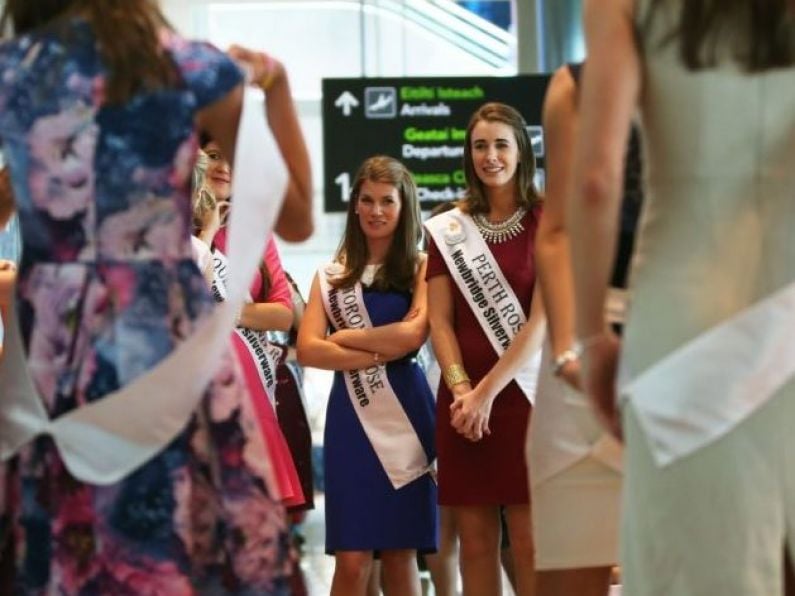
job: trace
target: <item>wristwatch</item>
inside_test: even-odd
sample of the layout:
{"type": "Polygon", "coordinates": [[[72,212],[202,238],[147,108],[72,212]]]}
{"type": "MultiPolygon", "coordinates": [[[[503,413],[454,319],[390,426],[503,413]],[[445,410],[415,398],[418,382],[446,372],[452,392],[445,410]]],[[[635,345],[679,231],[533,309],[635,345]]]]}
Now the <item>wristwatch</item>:
{"type": "Polygon", "coordinates": [[[557,355],[553,362],[553,369],[552,371],[554,376],[558,377],[562,372],[563,367],[568,363],[577,361],[580,358],[578,353],[574,348],[570,348],[557,355]]]}

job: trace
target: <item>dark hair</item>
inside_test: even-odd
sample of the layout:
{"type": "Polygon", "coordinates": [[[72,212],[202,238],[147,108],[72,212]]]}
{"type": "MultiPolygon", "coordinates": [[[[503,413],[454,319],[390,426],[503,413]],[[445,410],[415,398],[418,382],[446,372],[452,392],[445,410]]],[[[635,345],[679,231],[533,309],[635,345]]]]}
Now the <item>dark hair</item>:
{"type": "Polygon", "coordinates": [[[472,131],[480,121],[504,123],[512,128],[519,152],[519,161],[515,175],[519,204],[530,209],[541,199],[534,186],[535,162],[531,141],[524,118],[517,110],[506,104],[491,102],[480,107],[471,117],[466,132],[464,150],[464,170],[468,188],[466,196],[459,206],[467,213],[488,213],[489,205],[483,184],[475,170],[472,155],[472,131]]]}
{"type": "Polygon", "coordinates": [[[96,37],[100,51],[109,75],[106,93],[108,102],[114,104],[122,103],[138,92],[155,90],[175,86],[179,80],[177,69],[172,59],[162,47],[160,41],[161,30],[171,28],[153,0],[6,0],[0,21],[0,31],[4,31],[9,22],[16,36],[47,26],[55,26],[64,19],[73,16],[82,16],[89,22],[96,37]]]}
{"type": "Polygon", "coordinates": [[[203,149],[205,147],[210,143],[215,141],[208,132],[204,131],[199,131],[198,139],[199,147],[203,149]]]}
{"type": "Polygon", "coordinates": [[[387,183],[395,186],[400,197],[401,207],[397,226],[385,262],[374,278],[373,287],[382,290],[393,289],[406,292],[412,288],[419,255],[418,245],[422,235],[417,189],[411,173],[399,160],[386,156],[374,156],[366,160],[358,170],[352,188],[347,213],[345,232],[337,251],[336,258],[345,265],[345,272],[331,282],[333,286],[339,288],[350,287],[360,279],[369,258],[368,246],[355,211],[362,185],[366,181],[387,183]]]}
{"type": "Polygon", "coordinates": [[[7,166],[0,168],[0,228],[3,228],[14,213],[15,205],[13,190],[12,191],[10,174],[7,166]]]}
{"type": "MultiPolygon", "coordinates": [[[[740,67],[748,72],[760,72],[775,68],[790,67],[795,63],[795,0],[678,0],[679,7],[675,25],[670,26],[659,41],[661,47],[678,39],[680,59],[689,70],[697,70],[715,67],[723,56],[729,57],[740,67]]],[[[651,0],[650,8],[643,21],[643,30],[648,32],[654,19],[659,18],[658,11],[672,0],[651,0]]]]}

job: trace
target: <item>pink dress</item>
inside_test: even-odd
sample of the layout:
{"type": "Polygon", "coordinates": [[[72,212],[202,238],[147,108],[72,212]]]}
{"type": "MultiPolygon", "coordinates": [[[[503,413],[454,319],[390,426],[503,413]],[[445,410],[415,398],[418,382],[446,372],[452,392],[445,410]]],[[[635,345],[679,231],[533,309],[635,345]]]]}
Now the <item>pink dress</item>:
{"type": "MultiPolygon", "coordinates": [[[[306,501],[298,474],[287,443],[278,421],[272,399],[262,379],[260,364],[253,356],[246,342],[239,333],[233,333],[233,344],[247,384],[270,457],[271,477],[284,504],[288,506],[300,506],[306,501]]],[[[263,297],[263,277],[261,273],[257,274],[250,287],[250,294],[254,301],[281,304],[292,311],[292,302],[290,290],[275,243],[272,236],[266,245],[263,261],[272,281],[267,296],[263,297]]],[[[222,228],[216,235],[213,241],[213,251],[224,253],[226,246],[226,228],[222,228]]],[[[275,366],[271,374],[276,378],[275,366]]]]}

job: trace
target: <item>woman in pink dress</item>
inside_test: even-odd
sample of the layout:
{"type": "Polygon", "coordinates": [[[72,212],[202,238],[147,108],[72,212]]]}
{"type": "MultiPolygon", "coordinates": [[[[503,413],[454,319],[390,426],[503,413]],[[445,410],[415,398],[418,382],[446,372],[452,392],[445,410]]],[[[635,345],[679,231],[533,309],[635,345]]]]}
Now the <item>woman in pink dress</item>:
{"type": "MultiPolygon", "coordinates": [[[[237,327],[232,337],[234,348],[242,367],[270,456],[270,474],[277,493],[285,505],[293,506],[303,505],[305,498],[295,466],[275,412],[276,368],[280,350],[271,346],[266,336],[267,331],[288,331],[293,323],[292,296],[273,237],[268,240],[258,272],[252,282],[249,290],[251,301],[244,306],[238,316],[237,327]]],[[[195,176],[203,180],[204,188],[198,190],[208,190],[214,200],[213,210],[204,211],[199,239],[210,248],[213,268],[212,292],[217,301],[223,301],[226,296],[225,284],[227,265],[226,255],[227,229],[225,224],[230,203],[232,174],[230,165],[217,143],[206,137],[201,137],[202,154],[197,162],[197,169],[204,167],[203,176],[195,176]]]]}

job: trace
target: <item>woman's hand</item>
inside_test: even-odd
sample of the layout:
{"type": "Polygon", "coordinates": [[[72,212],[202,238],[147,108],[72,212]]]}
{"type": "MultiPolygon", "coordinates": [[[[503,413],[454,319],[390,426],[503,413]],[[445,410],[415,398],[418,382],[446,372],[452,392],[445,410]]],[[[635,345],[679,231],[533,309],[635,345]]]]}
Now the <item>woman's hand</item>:
{"type": "Polygon", "coordinates": [[[493,398],[489,396],[478,386],[473,389],[469,383],[462,383],[454,386],[453,390],[454,400],[450,407],[451,415],[451,424],[456,431],[472,441],[479,441],[486,435],[490,434],[488,423],[493,402],[493,398]]]}
{"type": "Polygon", "coordinates": [[[248,72],[250,76],[250,82],[259,87],[264,91],[268,91],[278,79],[284,75],[284,68],[282,64],[272,56],[264,52],[256,51],[237,45],[232,45],[228,51],[228,55],[248,72]]]}
{"type": "Polygon", "coordinates": [[[340,346],[346,346],[347,348],[349,342],[346,344],[346,336],[350,331],[346,329],[341,329],[333,332],[329,334],[326,338],[326,340],[340,346]]]}
{"type": "Polygon", "coordinates": [[[590,339],[581,356],[582,364],[582,377],[583,389],[590,399],[598,417],[606,430],[620,440],[622,439],[620,412],[617,407],[616,384],[617,367],[620,349],[620,339],[611,331],[606,331],[603,335],[590,339]]]}
{"type": "Polygon", "coordinates": [[[582,381],[581,376],[582,374],[580,360],[578,359],[567,361],[560,370],[558,377],[570,387],[578,391],[582,391],[582,381]]]}
{"type": "Polygon", "coordinates": [[[213,239],[222,226],[226,224],[230,206],[229,201],[223,200],[216,201],[215,208],[204,213],[199,223],[201,227],[199,234],[200,239],[204,241],[208,246],[212,244],[213,239]]]}
{"type": "MultiPolygon", "coordinates": [[[[345,329],[340,329],[329,334],[326,338],[326,340],[339,346],[354,349],[369,351],[375,355],[377,353],[360,345],[352,336],[359,330],[345,329]]],[[[398,347],[396,349],[377,352],[378,360],[383,363],[390,362],[404,356],[405,352],[398,347]]]]}

